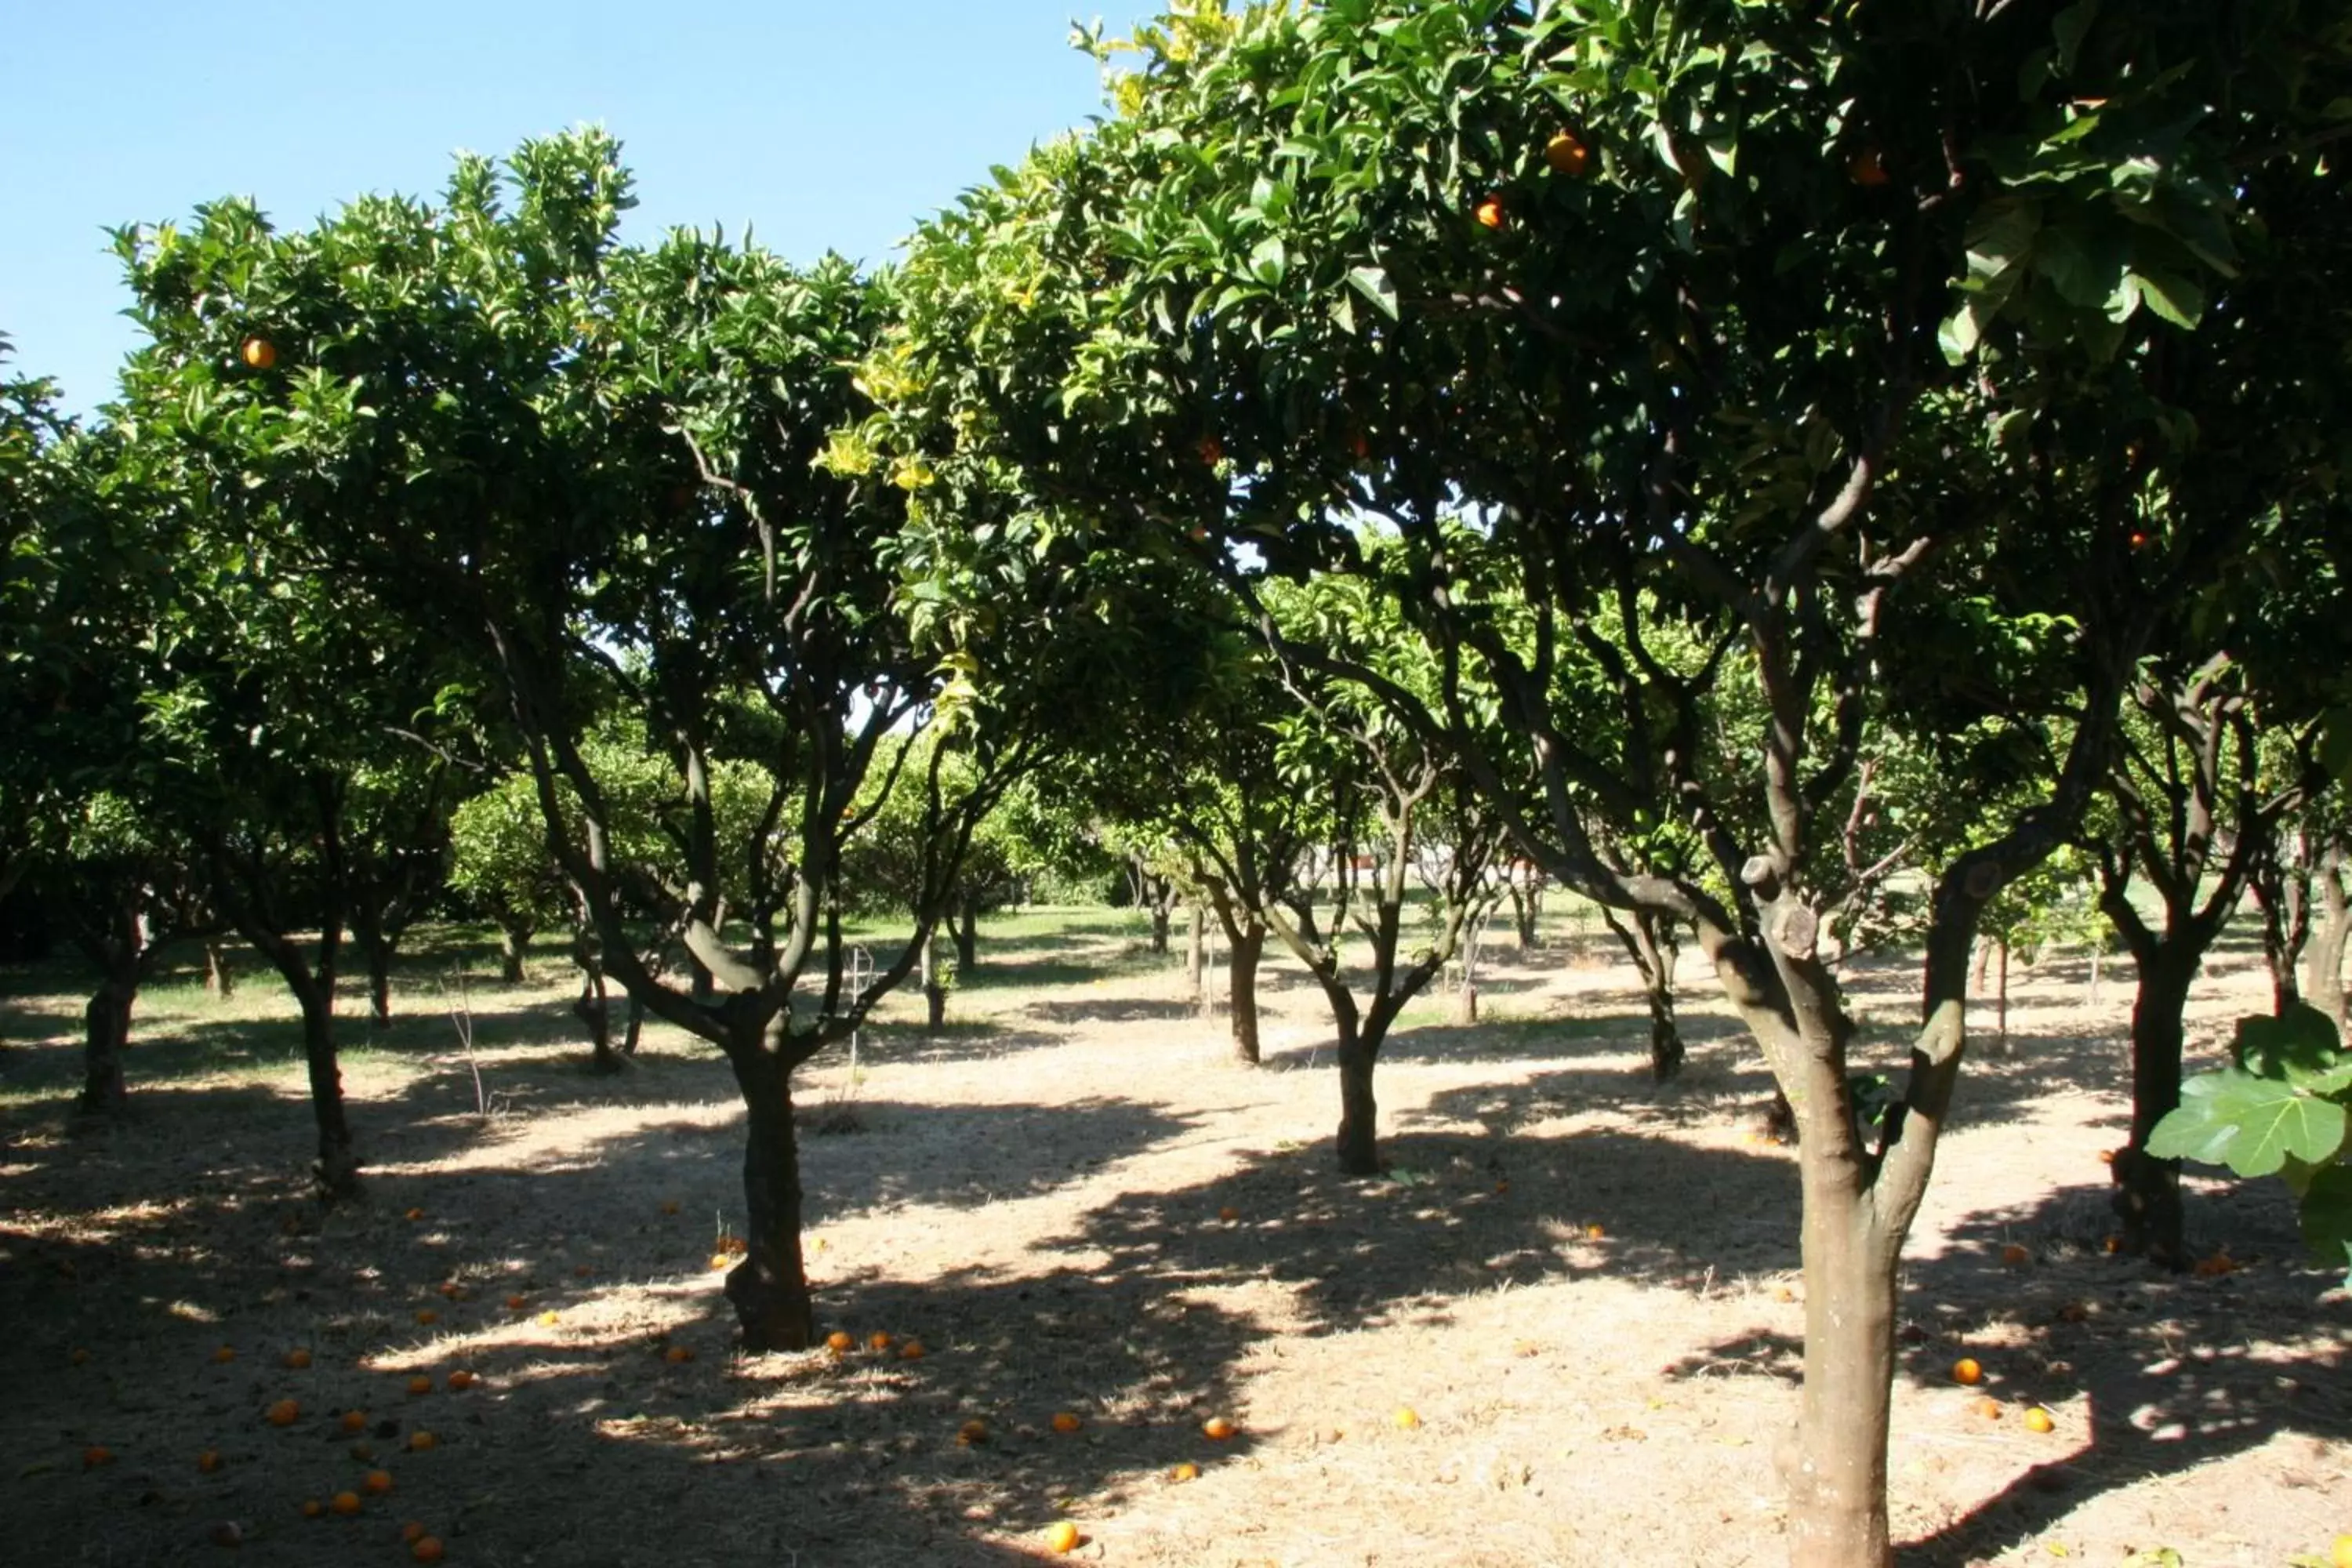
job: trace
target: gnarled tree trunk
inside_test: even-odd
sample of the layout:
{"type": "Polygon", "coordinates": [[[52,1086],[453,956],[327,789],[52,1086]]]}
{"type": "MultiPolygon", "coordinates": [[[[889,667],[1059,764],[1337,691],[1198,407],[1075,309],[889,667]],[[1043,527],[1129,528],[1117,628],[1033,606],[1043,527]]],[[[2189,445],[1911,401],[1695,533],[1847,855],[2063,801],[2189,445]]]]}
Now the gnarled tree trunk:
{"type": "Polygon", "coordinates": [[[727,1050],[747,1110],[747,1138],[743,1173],[747,1218],[745,1256],[727,1275],[725,1290],[740,1319],[746,1349],[755,1352],[806,1350],[815,1340],[814,1304],[806,1275],[802,1234],[803,1195],[798,1163],[797,1137],[790,1085],[792,1067],[760,1042],[738,1042],[727,1050]]]}
{"type": "Polygon", "coordinates": [[[2156,1123],[2179,1104],[2183,1068],[2185,1007],[2205,946],[2186,935],[2134,946],[2139,978],[2131,1034],[2132,1117],[2129,1142],[2112,1167],[2123,1251],[2178,1268],[2186,1265],[2179,1161],[2155,1159],[2144,1151],[2156,1123]]]}

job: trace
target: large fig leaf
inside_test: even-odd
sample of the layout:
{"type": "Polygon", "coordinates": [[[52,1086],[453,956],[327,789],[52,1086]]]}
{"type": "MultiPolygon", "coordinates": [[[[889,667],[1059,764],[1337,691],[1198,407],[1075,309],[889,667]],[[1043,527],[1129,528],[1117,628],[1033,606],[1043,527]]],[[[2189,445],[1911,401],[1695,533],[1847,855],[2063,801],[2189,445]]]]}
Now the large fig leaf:
{"type": "Polygon", "coordinates": [[[2352,1086],[2352,1055],[2340,1048],[2335,1026],[2327,1016],[2306,1005],[2297,1003],[2279,1016],[2255,1016],[2241,1020],[2233,1050],[2239,1065],[2252,1074],[2288,1083],[2311,1094],[2332,1096],[2352,1086]]]}
{"type": "Polygon", "coordinates": [[[2233,1067],[2192,1077],[2183,1087],[2181,1104],[2157,1124],[2150,1135],[2147,1151],[2157,1157],[2225,1165],[2242,1177],[2278,1173],[2290,1157],[2315,1166],[2332,1159],[2345,1142],[2347,1123],[2345,1107],[2304,1092],[2292,1085],[2233,1067]]]}

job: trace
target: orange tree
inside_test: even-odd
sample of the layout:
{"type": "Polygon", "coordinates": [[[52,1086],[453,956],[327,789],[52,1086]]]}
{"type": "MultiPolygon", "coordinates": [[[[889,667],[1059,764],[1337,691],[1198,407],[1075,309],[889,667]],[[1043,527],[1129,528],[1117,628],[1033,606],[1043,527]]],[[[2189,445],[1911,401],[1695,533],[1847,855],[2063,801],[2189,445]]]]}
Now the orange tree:
{"type": "Polygon", "coordinates": [[[1348,659],[1285,647],[1363,686],[1460,761],[1544,871],[1607,905],[1671,917],[1690,930],[1765,1052],[1800,1121],[1808,1311],[1803,1407],[1790,1465],[1797,1562],[1886,1563],[1885,1463],[1899,1252],[1922,1197],[1964,1058],[1967,955],[1986,903],[2066,842],[2108,766],[2120,699],[2159,612],[2212,577],[2260,510],[2219,496],[2176,550],[2138,549],[2163,489],[2229,466],[2198,446],[2169,369],[2213,338],[2290,333],[2265,234],[2341,182],[2328,158],[2347,58],[2346,25],[2310,7],[2185,5],[1847,7],[1339,0],[1317,7],[1187,5],[1142,36],[1143,68],[1117,84],[1118,117],[977,191],[937,232],[960,246],[908,423],[935,467],[1010,465],[1048,515],[1190,556],[1227,577],[1342,570],[1382,582],[1439,659],[1435,702],[1348,659]],[[1854,1026],[1819,947],[1824,915],[1848,895],[1842,835],[1874,752],[1951,723],[2002,728],[2038,745],[2032,784],[1935,861],[1911,1071],[1895,1112],[1864,1124],[1846,1058],[1854,1026]],[[1716,699],[1726,665],[1665,660],[1646,633],[1654,616],[1738,645],[1758,689],[1730,759],[1677,737],[1716,699]],[[1618,697],[1654,717],[1658,771],[1647,775],[1563,689],[1561,648],[1605,637],[1618,697]],[[1444,519],[1466,508],[1516,564],[1506,603],[1466,590],[1444,542],[1444,519]],[[1485,689],[1534,756],[1538,806],[1471,737],[1465,712],[1485,689]],[[1705,848],[1696,867],[1608,856],[1601,844],[1671,811],[1705,848]],[[1386,518],[1403,543],[1394,569],[1369,561],[1354,541],[1363,513],[1386,518]],[[1989,689],[1950,680],[1952,667],[2013,671],[1989,689]]]}
{"type": "Polygon", "coordinates": [[[898,599],[903,527],[929,485],[919,468],[818,465],[829,431],[860,414],[869,395],[852,377],[892,306],[888,288],[831,258],[803,271],[751,245],[687,231],[638,249],[615,238],[631,187],[609,139],[583,132],[525,143],[505,166],[465,158],[438,203],[369,197],[301,231],[275,233],[241,208],[208,208],[188,237],[132,246],[133,282],[211,489],[284,517],[299,572],[362,589],[397,616],[396,636],[465,655],[502,698],[531,775],[551,850],[597,934],[601,964],[647,1011],[723,1051],[747,1106],[745,1256],[726,1284],[751,1348],[805,1347],[815,1330],[803,1257],[792,1074],[824,1047],[845,1039],[908,971],[950,893],[975,822],[1082,712],[1118,617],[1047,642],[1036,632],[1087,579],[1040,556],[953,610],[898,599]],[[923,872],[909,939],[863,994],[849,988],[840,870],[868,785],[921,796],[923,872]],[[674,829],[657,859],[635,859],[584,743],[594,723],[616,709],[640,728],[672,775],[674,829]],[[681,984],[647,962],[631,921],[646,910],[681,937],[698,973],[681,984]],[[730,829],[713,783],[732,762],[761,767],[768,797],[730,829]],[[927,722],[952,731],[921,775],[895,769],[887,736],[927,722]]]}

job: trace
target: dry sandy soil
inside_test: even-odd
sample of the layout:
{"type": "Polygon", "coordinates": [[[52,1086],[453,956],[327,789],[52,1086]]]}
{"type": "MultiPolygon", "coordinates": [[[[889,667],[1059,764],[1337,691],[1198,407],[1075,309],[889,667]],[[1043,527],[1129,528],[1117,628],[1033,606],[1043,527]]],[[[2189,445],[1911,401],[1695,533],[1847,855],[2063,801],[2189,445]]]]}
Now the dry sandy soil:
{"type": "MultiPolygon", "coordinates": [[[[1123,915],[1083,911],[999,921],[940,1040],[917,1037],[902,998],[866,1040],[859,1081],[827,1059],[803,1084],[812,1261],[827,1327],[919,1340],[929,1352],[740,1356],[709,1255],[741,1209],[732,1080],[708,1049],[656,1031],[626,1075],[593,1079],[567,1033],[560,965],[534,990],[469,984],[477,1050],[469,1063],[433,981],[466,954],[420,954],[394,1029],[348,1064],[369,1200],[324,1214],[302,1196],[309,1123],[284,998],[257,981],[223,1004],[180,982],[143,1003],[126,1123],[83,1128],[66,1111],[79,1005],[51,973],[0,974],[0,1531],[9,1563],[404,1563],[401,1525],[421,1521],[461,1564],[997,1564],[1036,1560],[1047,1524],[1076,1521],[1081,1562],[1189,1568],[1779,1563],[1786,1553],[1773,1448],[1793,1414],[1801,1312],[1792,1154],[1754,1133],[1765,1078],[1703,976],[1686,999],[1693,1062],[1680,1085],[1652,1089],[1633,976],[1563,924],[1528,963],[1505,939],[1474,1028],[1420,1004],[1380,1072],[1390,1178],[1341,1180],[1328,1160],[1338,1098],[1317,994],[1297,971],[1270,965],[1266,1064],[1241,1068],[1123,915]],[[375,1468],[393,1480],[353,1518],[302,1516],[375,1468]]],[[[2102,1255],[2127,969],[2091,1005],[2082,963],[2050,960],[2020,985],[2013,1058],[1972,1061],[1909,1259],[1892,1451],[1893,1506],[1906,1563],[2288,1564],[2352,1528],[2352,1305],[2301,1254],[2280,1192],[2197,1184],[2194,1239],[2243,1265],[2218,1278],[2174,1277],[2102,1255]],[[1981,1391],[1948,1379],[1963,1352],[1988,1369],[1981,1391]]],[[[2193,1005],[2201,1057],[2267,994],[2248,955],[2218,960],[2193,1005]]],[[[1897,1061],[1907,974],[1855,972],[1872,1052],[1897,1061]]]]}

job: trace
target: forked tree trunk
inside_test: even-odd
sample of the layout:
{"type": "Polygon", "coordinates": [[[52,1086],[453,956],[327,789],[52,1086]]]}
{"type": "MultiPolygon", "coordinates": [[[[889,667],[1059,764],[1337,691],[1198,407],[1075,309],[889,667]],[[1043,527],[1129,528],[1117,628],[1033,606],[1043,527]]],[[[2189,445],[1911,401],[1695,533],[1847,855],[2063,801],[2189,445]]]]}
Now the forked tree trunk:
{"type": "Polygon", "coordinates": [[[1381,1169],[1377,1139],[1377,1102],[1373,1088],[1378,1052],[1377,1043],[1366,1041],[1358,1027],[1350,1008],[1348,1015],[1338,1019],[1338,1062],[1341,1093],[1342,1113],[1336,1138],[1336,1156],[1342,1173],[1353,1175],[1377,1175],[1381,1169]]]}
{"type": "Polygon", "coordinates": [[[2130,1040],[2133,1101],[2129,1143],[2114,1163],[2115,1207],[2121,1222],[2121,1250],[2177,1268],[2186,1263],[2179,1162],[2157,1159],[2144,1152],[2156,1123],[2179,1105],[2183,1077],[2185,1005],[2202,954],[2203,943],[2185,935],[2163,939],[2136,955],[2139,973],[2130,1040]]]}
{"type": "Polygon", "coordinates": [[[814,1305],[806,1276],[802,1237],[803,1198],[790,1081],[792,1068],[760,1043],[738,1043],[728,1051],[747,1110],[747,1140],[743,1171],[747,1216],[745,1257],[727,1276],[725,1290],[738,1315],[746,1349],[754,1352],[805,1350],[815,1342],[814,1305]]]}
{"type": "Polygon", "coordinates": [[[1228,980],[1230,1027],[1235,1058],[1244,1063],[1255,1066],[1261,1062],[1259,1016],[1255,993],[1256,978],[1266,935],[1266,927],[1254,915],[1244,920],[1236,931],[1229,931],[1228,980]]]}

